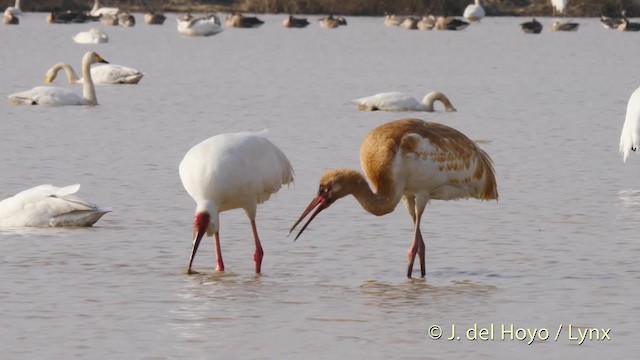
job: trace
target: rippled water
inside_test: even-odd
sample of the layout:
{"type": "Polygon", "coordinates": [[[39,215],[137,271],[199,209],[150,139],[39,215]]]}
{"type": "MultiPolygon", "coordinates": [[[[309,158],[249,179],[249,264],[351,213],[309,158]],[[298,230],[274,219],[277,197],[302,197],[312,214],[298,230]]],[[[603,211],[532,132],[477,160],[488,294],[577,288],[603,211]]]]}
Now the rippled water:
{"type": "Polygon", "coordinates": [[[82,184],[81,197],[115,209],[91,229],[1,230],[0,347],[5,359],[119,358],[136,359],[213,358],[407,358],[424,359],[540,358],[555,355],[588,358],[628,358],[640,349],[634,338],[640,312],[639,289],[640,158],[633,155],[625,165],[616,150],[628,97],[638,85],[638,35],[604,30],[595,19],[581,19],[578,33],[550,33],[550,19],[542,19],[546,31],[537,36],[521,34],[517,18],[490,18],[461,32],[420,32],[382,26],[382,18],[348,18],[349,26],[327,31],[313,23],[307,30],[285,29],[279,24],[284,16],[262,16],[267,24],[256,30],[231,29],[210,38],[183,38],[176,33],[174,14],[160,27],[145,26],[139,13],[136,28],[103,28],[111,37],[109,44],[91,46],[75,44],[70,37],[92,25],[46,25],[45,14],[29,13],[17,25],[0,27],[0,92],[5,95],[41,84],[46,68],[62,60],[78,67],[83,53],[92,48],[112,63],[136,67],[147,74],[138,86],[99,86],[97,107],[17,107],[1,100],[0,182],[2,198],[39,183],[82,184]],[[384,217],[370,216],[350,197],[322,213],[295,244],[285,233],[316,192],[318,178],[328,167],[359,167],[358,150],[363,136],[375,126],[407,115],[445,123],[478,140],[495,161],[500,202],[460,201],[431,203],[422,221],[427,247],[427,279],[405,279],[406,253],[412,235],[411,222],[403,207],[384,217]],[[257,221],[265,252],[262,277],[253,275],[253,242],[248,220],[241,209],[221,214],[221,237],[227,272],[216,274],[212,240],[204,241],[194,264],[200,275],[186,276],[194,203],[181,186],[176,167],[187,149],[203,139],[218,133],[269,128],[269,138],[288,155],[296,171],[296,182],[259,208],[257,221]],[[394,89],[419,97],[436,88],[449,95],[458,113],[366,113],[356,111],[347,100],[394,89]],[[591,335],[604,337],[604,327],[612,340],[579,342],[576,327],[599,329],[591,335]],[[469,340],[480,329],[494,325],[494,340],[469,340]],[[517,329],[545,329],[530,346],[517,329]],[[431,325],[444,327],[440,341],[428,338],[431,325]],[[453,323],[461,340],[447,341],[453,323]],[[516,337],[500,331],[513,324],[516,337]]]}

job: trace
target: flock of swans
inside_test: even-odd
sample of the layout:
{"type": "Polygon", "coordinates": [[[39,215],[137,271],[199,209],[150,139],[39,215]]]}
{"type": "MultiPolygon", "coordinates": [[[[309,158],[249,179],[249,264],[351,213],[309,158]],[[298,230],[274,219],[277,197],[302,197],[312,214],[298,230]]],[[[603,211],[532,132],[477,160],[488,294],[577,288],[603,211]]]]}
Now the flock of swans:
{"type": "MultiPolygon", "coordinates": [[[[425,247],[420,228],[420,221],[428,201],[473,198],[484,200],[498,200],[498,190],[491,158],[477,144],[462,133],[446,125],[408,118],[389,122],[371,130],[361,145],[360,159],[364,174],[352,169],[331,169],[321,176],[317,194],[291,228],[290,233],[308,216],[310,216],[297,235],[296,240],[317,215],[340,198],[353,195],[365,210],[375,215],[388,214],[402,199],[413,222],[414,234],[408,253],[407,277],[412,277],[415,256],[420,258],[421,276],[425,276],[425,247]]],[[[266,133],[241,132],[216,135],[195,145],[186,153],[178,169],[183,186],[196,203],[193,230],[193,241],[188,267],[190,274],[200,241],[205,235],[214,236],[216,251],[216,270],[224,271],[219,234],[219,212],[243,208],[250,221],[255,243],[254,261],[256,273],[260,273],[264,253],[255,223],[257,205],[267,200],[283,186],[292,183],[294,176],[293,167],[284,153],[266,138],[266,133]]],[[[112,209],[99,207],[75,196],[81,186],[77,184],[60,188],[50,185],[41,185],[21,192],[0,202],[0,227],[91,226],[112,209]]],[[[37,86],[29,90],[8,95],[8,100],[14,105],[93,106],[98,104],[94,84],[137,84],[144,75],[133,68],[110,64],[93,50],[83,55],[80,79],[68,63],[57,63],[46,72],[45,83],[52,83],[60,70],[65,71],[69,83],[82,83],[82,96],[67,89],[51,86],[37,86]]],[[[439,91],[431,91],[421,101],[400,92],[387,92],[350,100],[360,111],[435,111],[434,104],[440,102],[446,112],[457,111],[448,97],[439,91]]],[[[640,87],[629,98],[619,149],[624,161],[640,146],[640,87]]],[[[178,31],[186,35],[210,36],[222,31],[222,23],[216,14],[197,18],[189,14],[178,17],[178,31]]],[[[261,20],[247,18],[239,14],[228,14],[226,25],[253,27],[262,25],[261,20]]],[[[464,12],[467,19],[478,21],[485,15],[478,1],[464,12]]],[[[282,22],[285,27],[305,27],[308,23],[290,16],[282,22]]],[[[346,20],[330,16],[323,19],[329,28],[346,25],[346,20]]],[[[91,15],[118,14],[117,8],[97,8],[97,0],[91,15]]],[[[407,22],[387,15],[385,23],[394,21],[403,24],[407,22]]]]}

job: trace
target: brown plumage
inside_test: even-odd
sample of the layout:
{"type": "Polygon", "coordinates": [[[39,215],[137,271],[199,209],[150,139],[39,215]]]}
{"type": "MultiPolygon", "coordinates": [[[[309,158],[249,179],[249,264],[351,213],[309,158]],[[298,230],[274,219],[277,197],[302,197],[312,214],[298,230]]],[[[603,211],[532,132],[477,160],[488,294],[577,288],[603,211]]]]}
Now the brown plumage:
{"type": "Polygon", "coordinates": [[[316,215],[331,205],[336,199],[352,194],[366,211],[379,216],[392,212],[400,200],[403,201],[414,222],[414,238],[408,252],[408,267],[407,276],[411,277],[415,255],[419,254],[422,277],[426,275],[424,242],[420,230],[420,219],[428,202],[433,199],[442,200],[452,200],[472,197],[483,200],[493,200],[498,198],[497,185],[491,159],[480,147],[461,132],[445,125],[416,119],[401,119],[384,124],[375,128],[365,137],[360,150],[360,160],[367,178],[354,169],[330,169],[322,175],[317,195],[293,226],[291,232],[312,210],[316,209],[295,238],[299,237],[316,215]],[[367,177],[371,184],[370,189],[367,177]]]}

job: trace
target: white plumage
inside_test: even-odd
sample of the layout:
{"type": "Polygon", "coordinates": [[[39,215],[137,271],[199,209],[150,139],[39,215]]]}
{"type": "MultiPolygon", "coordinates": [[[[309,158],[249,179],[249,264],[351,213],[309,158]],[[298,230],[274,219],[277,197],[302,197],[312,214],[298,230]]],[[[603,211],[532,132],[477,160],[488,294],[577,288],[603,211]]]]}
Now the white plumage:
{"type": "Polygon", "coordinates": [[[194,239],[188,271],[191,272],[192,263],[200,241],[205,232],[210,236],[215,235],[218,271],[224,271],[218,236],[220,212],[238,208],[244,209],[251,222],[256,248],[254,256],[256,273],[260,273],[260,268],[262,257],[262,249],[255,225],[255,221],[257,205],[267,200],[285,184],[293,182],[293,170],[289,161],[282,151],[259,133],[241,132],[216,135],[203,141],[189,150],[180,164],[179,171],[183,186],[196,203],[194,226],[194,239]]]}
{"type": "Polygon", "coordinates": [[[108,63],[95,52],[89,51],[83,56],[82,67],[83,77],[85,80],[83,86],[83,95],[81,96],[67,89],[48,86],[39,86],[29,90],[12,94],[8,96],[9,101],[16,105],[51,105],[55,106],[74,105],[97,105],[97,99],[94,86],[91,75],[90,65],[96,63],[108,63]]]}
{"type": "Polygon", "coordinates": [[[102,31],[96,28],[92,28],[87,31],[81,32],[73,36],[72,38],[76,43],[85,44],[91,44],[108,43],[109,39],[108,35],[102,31]]]}
{"type": "Polygon", "coordinates": [[[400,92],[392,92],[380,93],[370,96],[351,100],[352,103],[357,105],[359,110],[366,111],[373,111],[377,110],[386,111],[426,111],[430,112],[434,111],[434,102],[438,101],[442,102],[447,112],[456,111],[447,97],[443,93],[436,91],[432,91],[425,96],[421,102],[410,96],[400,92]]]}
{"type": "Polygon", "coordinates": [[[118,14],[119,10],[119,8],[115,7],[101,7],[99,3],[99,0],[95,0],[94,5],[91,11],[90,10],[90,15],[93,16],[109,15],[114,16],[118,14]]]}
{"type": "Polygon", "coordinates": [[[640,144],[640,87],[632,93],[628,102],[625,120],[620,139],[619,151],[623,156],[623,160],[625,162],[631,151],[637,151],[640,144]]]}
{"type": "Polygon", "coordinates": [[[569,0],[551,0],[551,3],[554,11],[553,14],[554,16],[559,13],[561,14],[565,11],[564,10],[568,4],[569,0]]]}
{"type": "Polygon", "coordinates": [[[217,34],[223,31],[220,19],[214,14],[203,17],[194,17],[190,15],[176,19],[177,21],[177,30],[179,34],[187,36],[209,36],[217,34]]]}
{"type": "Polygon", "coordinates": [[[21,192],[13,196],[0,201],[0,226],[5,227],[80,227],[91,226],[105,214],[111,211],[111,208],[102,208],[73,196],[80,188],[79,183],[61,188],[50,185],[40,185],[21,192]]]}
{"type": "MultiPolygon", "coordinates": [[[[93,83],[98,85],[113,84],[137,84],[143,78],[144,74],[134,68],[113,64],[103,64],[105,65],[93,66],[90,70],[93,83]]],[[[72,67],[68,64],[60,62],[56,64],[47,71],[45,75],[45,83],[52,83],[60,70],[64,70],[66,74],[69,83],[83,83],[85,78],[79,78],[72,67]]]]}
{"type": "Polygon", "coordinates": [[[463,15],[463,17],[469,21],[479,21],[483,18],[485,17],[485,11],[481,4],[481,0],[475,0],[475,4],[469,4],[465,9],[463,15]]]}

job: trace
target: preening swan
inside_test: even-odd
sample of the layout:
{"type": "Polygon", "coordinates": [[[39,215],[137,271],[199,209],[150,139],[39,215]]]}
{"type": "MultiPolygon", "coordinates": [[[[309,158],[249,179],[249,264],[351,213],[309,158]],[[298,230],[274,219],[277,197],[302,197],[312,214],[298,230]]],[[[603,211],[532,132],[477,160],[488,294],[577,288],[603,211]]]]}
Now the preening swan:
{"type": "MultiPolygon", "coordinates": [[[[137,84],[143,78],[144,74],[135,69],[115,64],[104,64],[106,65],[95,66],[90,68],[91,76],[94,83],[99,85],[110,84],[137,84]]],[[[56,64],[47,71],[45,75],[45,83],[52,83],[56,78],[59,71],[63,70],[66,72],[68,83],[82,83],[84,82],[83,78],[78,78],[74,70],[69,64],[61,62],[56,64]]]]}
{"type": "MultiPolygon", "coordinates": [[[[21,9],[20,0],[15,0],[14,6],[11,6],[7,7],[5,11],[9,11],[15,16],[19,16],[23,15],[23,13],[21,9]]],[[[6,16],[6,12],[5,12],[5,16],[6,16]]]]}
{"type": "Polygon", "coordinates": [[[442,93],[438,91],[432,91],[425,96],[421,103],[412,97],[400,92],[394,92],[380,93],[372,96],[351,100],[351,102],[357,105],[359,110],[364,111],[374,111],[378,110],[385,111],[421,111],[434,112],[434,102],[439,101],[444,105],[445,111],[450,112],[456,111],[448,98],[442,93]]]}
{"type": "Polygon", "coordinates": [[[19,19],[15,14],[13,9],[8,8],[5,11],[3,15],[3,24],[10,25],[18,25],[19,23],[19,19]]]}
{"type": "Polygon", "coordinates": [[[91,226],[105,214],[111,211],[111,208],[102,208],[73,196],[80,188],[79,183],[61,188],[50,185],[40,185],[21,192],[13,196],[0,201],[0,227],[82,227],[91,226]]]}
{"type": "Polygon", "coordinates": [[[119,12],[119,8],[115,7],[101,7],[99,3],[99,0],[95,0],[94,5],[91,11],[90,10],[90,15],[94,16],[107,15],[111,15],[115,16],[119,12]]]}
{"type": "Polygon", "coordinates": [[[107,43],[109,39],[108,35],[100,30],[96,28],[91,28],[89,31],[81,32],[71,38],[76,42],[82,44],[90,44],[107,43]]]}
{"type": "Polygon", "coordinates": [[[217,15],[213,14],[203,17],[194,17],[189,14],[177,18],[177,30],[179,34],[187,36],[209,36],[217,34],[223,31],[220,19],[217,15]]]}
{"type": "Polygon", "coordinates": [[[637,88],[632,94],[628,102],[625,120],[620,139],[619,151],[623,156],[623,161],[627,161],[626,160],[632,150],[638,152],[638,148],[640,145],[640,88],[637,88]]]}
{"type": "Polygon", "coordinates": [[[475,4],[469,4],[465,9],[463,13],[463,17],[468,21],[474,22],[478,22],[485,17],[485,11],[481,4],[481,0],[475,0],[475,4]]]}
{"type": "Polygon", "coordinates": [[[16,105],[52,105],[56,106],[73,105],[97,105],[97,99],[94,84],[91,76],[90,65],[96,63],[109,63],[95,52],[91,51],[84,54],[82,65],[82,72],[84,80],[83,87],[83,97],[69,90],[62,88],[47,86],[39,86],[27,91],[12,94],[8,96],[9,101],[16,105]]]}

